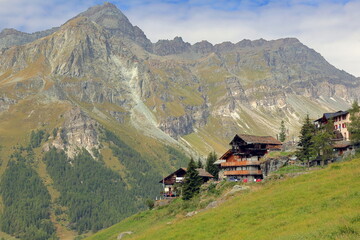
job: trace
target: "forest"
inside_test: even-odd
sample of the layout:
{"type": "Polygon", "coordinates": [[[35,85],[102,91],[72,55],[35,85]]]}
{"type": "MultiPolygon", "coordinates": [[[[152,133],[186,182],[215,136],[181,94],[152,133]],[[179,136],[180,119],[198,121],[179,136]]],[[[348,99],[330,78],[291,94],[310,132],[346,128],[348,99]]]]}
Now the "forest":
{"type": "Polygon", "coordinates": [[[1,179],[0,190],[4,206],[4,208],[0,224],[1,230],[22,239],[37,240],[56,239],[54,226],[50,220],[50,196],[45,186],[35,170],[30,166],[27,158],[22,155],[20,150],[17,150],[13,155],[8,167],[1,179]]]}
{"type": "MultiPolygon", "coordinates": [[[[117,172],[105,165],[100,149],[93,149],[94,159],[86,149],[80,149],[78,154],[73,158],[69,158],[63,150],[52,148],[47,152],[43,153],[41,158],[35,153],[49,138],[49,134],[43,130],[35,130],[30,133],[29,144],[25,147],[16,145],[14,153],[10,157],[9,164],[1,180],[0,189],[4,204],[4,209],[0,224],[1,230],[22,239],[33,239],[37,240],[50,239],[57,239],[54,226],[50,219],[50,211],[54,211],[56,217],[65,217],[69,227],[81,234],[88,231],[94,232],[111,225],[142,209],[146,208],[145,199],[153,198],[160,193],[161,185],[157,183],[161,177],[161,171],[152,164],[156,160],[155,156],[144,156],[129,146],[125,142],[112,132],[101,128],[101,142],[110,148],[114,157],[125,167],[123,177],[117,172]],[[39,161],[43,161],[46,167],[46,171],[53,181],[53,187],[61,194],[52,204],[49,192],[35,169],[39,161]]],[[[166,145],[165,150],[168,159],[173,166],[184,164],[189,160],[184,154],[172,147],[166,145]]],[[[53,132],[54,138],[57,132],[57,128],[53,132]]]]}

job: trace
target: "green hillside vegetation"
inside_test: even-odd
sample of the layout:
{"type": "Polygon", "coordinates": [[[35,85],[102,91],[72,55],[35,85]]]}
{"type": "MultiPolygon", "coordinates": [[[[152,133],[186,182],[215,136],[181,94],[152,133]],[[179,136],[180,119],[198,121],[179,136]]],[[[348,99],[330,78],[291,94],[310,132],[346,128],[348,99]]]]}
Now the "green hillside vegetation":
{"type": "Polygon", "coordinates": [[[274,176],[272,180],[261,183],[249,183],[250,190],[241,191],[233,196],[226,196],[218,197],[224,184],[215,188],[211,184],[205,194],[207,198],[197,197],[190,201],[177,200],[169,205],[153,210],[144,211],[92,236],[88,240],[116,239],[120,232],[133,231],[132,235],[126,235],[125,239],[285,239],[360,239],[360,233],[360,157],[350,161],[333,164],[323,169],[304,172],[300,169],[291,169],[274,176]],[[184,217],[189,212],[207,206],[214,198],[221,199],[218,207],[202,211],[191,217],[184,217]],[[295,173],[296,177],[289,177],[285,172],[295,173]],[[297,170],[301,171],[296,174],[297,170]]]}
{"type": "Polygon", "coordinates": [[[0,224],[2,231],[13,235],[22,239],[37,240],[56,239],[55,234],[55,229],[52,222],[50,220],[50,195],[41,179],[34,169],[30,166],[27,158],[23,156],[20,150],[14,153],[8,167],[1,179],[0,190],[4,206],[0,224]]]}

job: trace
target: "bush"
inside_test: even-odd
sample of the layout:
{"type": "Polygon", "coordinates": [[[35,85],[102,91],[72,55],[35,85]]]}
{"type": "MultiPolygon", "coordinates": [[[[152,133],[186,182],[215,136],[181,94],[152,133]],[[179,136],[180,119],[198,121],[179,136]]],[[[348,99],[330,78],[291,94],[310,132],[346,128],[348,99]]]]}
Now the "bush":
{"type": "Polygon", "coordinates": [[[153,209],[155,204],[155,201],[151,199],[149,199],[149,198],[145,200],[145,203],[149,210],[153,209]]]}

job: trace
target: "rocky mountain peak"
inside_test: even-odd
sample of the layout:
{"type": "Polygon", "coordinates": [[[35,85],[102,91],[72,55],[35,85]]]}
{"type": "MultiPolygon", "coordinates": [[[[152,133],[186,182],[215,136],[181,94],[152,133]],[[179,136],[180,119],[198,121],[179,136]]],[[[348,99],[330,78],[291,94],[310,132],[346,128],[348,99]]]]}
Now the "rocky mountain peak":
{"type": "Polygon", "coordinates": [[[9,35],[22,35],[27,33],[24,33],[13,28],[6,28],[4,29],[0,32],[0,37],[3,37],[9,35]]]}
{"type": "Polygon", "coordinates": [[[151,42],[140,28],[132,25],[128,18],[114,5],[110,3],[105,3],[102,5],[98,5],[90,8],[84,12],[79,14],[74,18],[81,17],[86,17],[100,25],[110,32],[113,35],[127,38],[133,41],[145,49],[150,52],[152,51],[152,44],[151,42]]]}
{"type": "Polygon", "coordinates": [[[113,30],[127,30],[133,28],[132,24],[130,22],[126,16],[114,5],[110,3],[105,3],[102,5],[98,5],[90,8],[84,12],[79,14],[75,18],[82,16],[86,17],[108,29],[113,30]]]}
{"type": "Polygon", "coordinates": [[[198,53],[205,54],[209,53],[214,51],[214,46],[209,42],[205,40],[203,40],[203,41],[195,43],[192,47],[193,50],[198,53]]]}
{"type": "Polygon", "coordinates": [[[180,54],[184,52],[189,51],[191,47],[191,44],[187,42],[184,42],[182,38],[177,36],[172,40],[160,40],[154,44],[154,53],[155,53],[161,56],[176,54],[180,54]]]}

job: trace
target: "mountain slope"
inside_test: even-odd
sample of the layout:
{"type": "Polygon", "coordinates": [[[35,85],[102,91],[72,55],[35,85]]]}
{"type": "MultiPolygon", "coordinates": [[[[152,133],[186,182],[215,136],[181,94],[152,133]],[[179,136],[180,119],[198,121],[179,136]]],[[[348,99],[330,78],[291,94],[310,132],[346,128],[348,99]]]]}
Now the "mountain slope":
{"type": "Polygon", "coordinates": [[[119,233],[129,231],[134,232],[125,239],[227,239],[233,238],[238,239],[358,239],[360,235],[360,211],[358,207],[359,188],[360,158],[351,161],[332,165],[322,170],[315,171],[299,176],[282,180],[272,180],[261,185],[255,184],[249,184],[251,190],[247,192],[241,192],[221,203],[218,207],[201,212],[191,217],[183,217],[187,213],[179,210],[181,204],[186,210],[186,203],[173,203],[165,207],[140,213],[129,218],[120,223],[98,233],[87,239],[115,239],[119,233]]]}
{"type": "MultiPolygon", "coordinates": [[[[302,117],[307,113],[316,118],[321,112],[348,108],[352,100],[359,98],[359,79],[332,66],[316,52],[294,39],[262,40],[243,40],[235,44],[228,42],[214,45],[205,41],[192,45],[183,41],[182,37],[151,43],[139,28],[132,25],[125,15],[112,4],[107,4],[93,7],[68,21],[58,28],[32,35],[6,30],[0,34],[0,157],[1,161],[0,174],[4,173],[14,160],[11,156],[18,150],[30,155],[27,166],[36,170],[51,196],[50,216],[60,236],[67,226],[78,231],[98,230],[144,207],[143,199],[149,197],[154,198],[160,191],[157,179],[178,167],[186,165],[189,154],[196,158],[204,156],[214,150],[221,154],[226,150],[228,141],[237,133],[243,133],[276,136],[282,119],[289,130],[288,139],[295,137],[300,126],[302,117]],[[123,185],[116,186],[129,208],[120,216],[115,214],[110,217],[95,217],[102,222],[80,223],[81,216],[73,217],[67,210],[71,208],[70,201],[59,201],[69,189],[64,190],[65,180],[60,179],[53,173],[70,167],[79,155],[85,154],[90,163],[97,167],[100,162],[99,172],[114,171],[123,185]],[[52,171],[44,156],[54,147],[67,155],[64,165],[52,171]],[[60,209],[65,212],[57,217],[55,209],[60,209]]],[[[74,205],[80,206],[81,199],[73,195],[74,205]]],[[[75,178],[83,175],[74,173],[69,170],[66,174],[75,178]]],[[[108,187],[114,177],[102,183],[108,187]]],[[[83,187],[83,191],[91,195],[90,188],[83,187]]],[[[118,197],[105,192],[114,200],[118,197]]],[[[99,204],[109,204],[99,199],[99,204]]],[[[85,215],[89,212],[78,211],[85,215]]]]}

